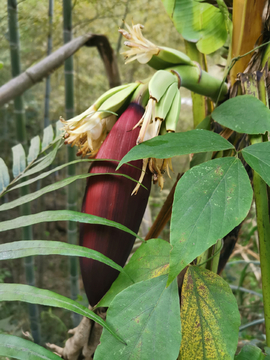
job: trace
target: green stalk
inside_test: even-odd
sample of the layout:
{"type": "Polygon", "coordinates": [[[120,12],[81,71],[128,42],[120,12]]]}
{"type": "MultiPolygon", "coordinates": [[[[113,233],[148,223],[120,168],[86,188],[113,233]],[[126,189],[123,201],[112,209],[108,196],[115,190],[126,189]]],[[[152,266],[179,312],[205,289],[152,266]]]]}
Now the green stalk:
{"type": "MultiPolygon", "coordinates": [[[[18,25],[17,8],[17,0],[7,0],[8,12],[9,35],[10,47],[12,78],[17,76],[21,73],[20,56],[20,49],[18,25]]],[[[14,99],[14,111],[16,119],[16,127],[17,141],[22,143],[25,148],[27,139],[26,137],[25,116],[24,105],[22,96],[19,96],[14,99]]],[[[39,312],[39,307],[35,304],[28,304],[31,333],[35,342],[40,344],[39,312]]],[[[24,260],[26,283],[33,286],[35,285],[34,262],[33,257],[28,257],[24,260]]],[[[32,240],[32,226],[23,227],[22,236],[22,240],[32,240]]],[[[25,204],[20,207],[20,215],[22,216],[31,214],[30,206],[29,204],[25,204]]],[[[29,191],[27,186],[20,188],[20,196],[26,195],[29,191]]]]}
{"type": "MultiPolygon", "coordinates": [[[[257,225],[258,229],[260,258],[262,281],[262,287],[265,319],[266,339],[266,345],[270,347],[270,271],[270,264],[269,260],[270,256],[270,229],[269,216],[268,197],[267,186],[263,179],[259,175],[258,173],[253,170],[253,181],[254,195],[256,207],[257,225]]],[[[256,94],[259,99],[266,105],[268,105],[268,99],[266,87],[265,73],[258,72],[253,74],[245,74],[241,78],[241,84],[243,93],[252,95],[256,94]]],[[[251,144],[261,143],[264,140],[269,141],[265,135],[254,135],[250,137],[251,144]]]]}
{"type": "MultiPolygon", "coordinates": [[[[44,128],[50,125],[49,114],[50,91],[50,74],[46,79],[45,99],[44,112],[44,128]]],[[[49,0],[49,10],[48,14],[49,20],[49,28],[48,32],[47,49],[47,56],[51,55],[52,49],[52,32],[53,18],[53,14],[54,0],[49,0]]]]}
{"type": "MultiPolygon", "coordinates": [[[[65,77],[65,100],[66,118],[69,119],[74,116],[74,97],[73,74],[73,57],[71,56],[66,60],[64,65],[65,77]]],[[[72,4],[71,0],[63,0],[63,19],[64,25],[63,32],[65,44],[72,40],[72,4]]],[[[77,300],[79,292],[78,273],[78,259],[71,257],[70,260],[70,275],[71,297],[73,300],[77,300]]],[[[67,191],[67,209],[77,211],[77,193],[75,185],[73,184],[68,186],[67,191]]],[[[76,222],[68,222],[68,243],[73,244],[77,244],[77,227],[76,222]]],[[[76,151],[74,147],[68,147],[67,152],[68,162],[72,161],[76,159],[76,151]]],[[[67,168],[67,175],[68,177],[76,175],[76,169],[75,165],[72,165],[67,168]]],[[[73,326],[78,326],[81,317],[77,314],[73,313],[73,326]]]]}
{"type": "Polygon", "coordinates": [[[218,268],[220,256],[220,254],[222,246],[222,241],[220,238],[215,245],[212,248],[213,253],[214,257],[212,258],[211,265],[211,272],[212,270],[215,274],[216,273],[218,272],[218,268]]]}
{"type": "Polygon", "coordinates": [[[228,91],[227,84],[220,80],[210,75],[210,74],[199,68],[199,66],[180,65],[167,69],[170,70],[172,69],[178,72],[181,78],[181,86],[185,87],[190,90],[204,96],[210,97],[214,101],[218,100],[217,99],[221,89],[221,94],[219,100],[222,100],[226,95],[228,91]]]}
{"type": "MultiPolygon", "coordinates": [[[[270,344],[270,260],[270,229],[268,207],[268,199],[267,186],[266,184],[259,175],[259,174],[253,171],[253,181],[254,195],[256,206],[257,223],[259,239],[260,249],[260,257],[262,280],[262,286],[264,309],[265,318],[266,340],[266,344],[269,348],[270,344]]],[[[251,136],[251,143],[253,144],[262,142],[262,136],[251,136]]]]}
{"type": "MultiPolygon", "coordinates": [[[[192,107],[193,113],[193,118],[194,128],[196,128],[199,124],[207,115],[207,105],[205,96],[203,96],[193,92],[191,92],[192,101],[193,105],[192,107]]],[[[204,63],[204,55],[198,51],[196,44],[185,40],[185,43],[186,53],[190,58],[192,60],[197,62],[201,67],[203,69],[205,68],[204,63]]]]}

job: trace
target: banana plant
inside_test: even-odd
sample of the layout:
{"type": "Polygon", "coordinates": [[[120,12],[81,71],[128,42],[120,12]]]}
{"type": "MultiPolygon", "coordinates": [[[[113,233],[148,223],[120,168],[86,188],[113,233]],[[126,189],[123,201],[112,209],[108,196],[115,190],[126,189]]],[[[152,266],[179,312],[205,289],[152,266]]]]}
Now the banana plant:
{"type": "MultiPolygon", "coordinates": [[[[26,285],[0,284],[0,301],[18,300],[65,308],[92,319],[104,327],[98,348],[89,348],[90,333],[85,334],[85,344],[76,343],[79,332],[68,343],[71,349],[49,346],[66,360],[76,349],[78,360],[81,353],[97,360],[151,359],[187,360],[194,359],[269,359],[270,334],[269,329],[269,217],[267,188],[270,184],[270,166],[268,133],[270,129],[270,114],[265,83],[268,67],[254,75],[241,68],[239,77],[231,79],[231,91],[227,76],[237,62],[247,56],[235,42],[239,40],[236,19],[241,17],[243,25],[248,23],[252,7],[246,0],[244,10],[236,0],[233,5],[235,10],[232,21],[228,1],[218,0],[217,5],[195,0],[163,0],[165,9],[172,18],[177,29],[187,41],[197,43],[193,54],[209,54],[229,42],[228,61],[223,81],[209,74],[203,60],[198,62],[185,54],[171,48],[155,45],[143,36],[140,24],[120,30],[129,48],[125,54],[127,61],[137,60],[157,70],[151,78],[111,89],[103,95],[81,115],[63,121],[65,134],[64,140],[55,140],[48,155],[36,159],[28,169],[22,169],[19,176],[35,175],[35,169],[63,143],[78,147],[78,154],[93,158],[76,160],[93,162],[88,173],[67,178],[17,200],[0,206],[0,210],[6,210],[81,178],[88,178],[82,212],[66,210],[44,212],[0,223],[0,232],[45,221],[68,220],[81,223],[80,235],[82,247],[50,241],[36,241],[34,247],[29,241],[0,245],[0,258],[9,259],[37,254],[55,254],[80,256],[83,279],[89,301],[95,310],[103,307],[108,308],[106,322],[92,312],[57,294],[39,289],[30,289],[26,285]],[[218,265],[223,239],[244,221],[251,207],[254,196],[256,202],[265,315],[266,343],[263,351],[257,347],[247,345],[236,355],[240,322],[240,316],[236,299],[228,283],[217,274],[218,265]],[[170,158],[187,154],[192,157],[191,168],[181,177],[176,186],[171,210],[170,243],[157,238],[144,241],[124,267],[130,245],[135,239],[139,221],[146,203],[139,198],[149,186],[149,175],[162,188],[164,181],[163,173],[170,170],[170,158]],[[180,87],[185,87],[197,94],[208,98],[207,117],[198,124],[197,129],[177,133],[176,127],[181,109],[180,87]],[[213,124],[218,124],[222,130],[218,133],[210,130],[213,124]],[[253,169],[252,179],[246,169],[245,162],[253,169]],[[114,282],[116,270],[119,274],[114,282]]],[[[0,354],[25,359],[34,352],[37,358],[55,359],[55,355],[15,337],[3,336],[0,354]]],[[[7,169],[2,161],[4,187],[6,192],[21,184],[10,183],[7,169]]],[[[259,48],[259,63],[264,65],[269,50],[266,44],[270,39],[266,39],[259,48]]],[[[40,176],[49,175],[50,170],[27,180],[34,182],[40,176]]],[[[262,21],[258,15],[254,29],[261,29],[257,22],[262,21]]],[[[245,33],[241,32],[240,43],[245,41],[245,33]]],[[[254,31],[259,39],[261,30],[254,31]]],[[[253,51],[254,43],[247,53],[253,51]]]]}

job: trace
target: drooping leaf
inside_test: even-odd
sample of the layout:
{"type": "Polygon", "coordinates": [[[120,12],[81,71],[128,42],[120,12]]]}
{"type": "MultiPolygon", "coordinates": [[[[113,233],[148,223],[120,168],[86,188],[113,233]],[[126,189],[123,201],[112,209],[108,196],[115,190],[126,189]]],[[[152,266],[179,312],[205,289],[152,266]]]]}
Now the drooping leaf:
{"type": "Polygon", "coordinates": [[[59,360],[60,358],[59,356],[46,349],[45,348],[34,343],[30,341],[12,335],[0,334],[0,356],[4,356],[22,360],[59,360]]]}
{"type": "Polygon", "coordinates": [[[222,238],[236,226],[244,220],[250,208],[252,200],[253,193],[248,176],[240,160],[233,157],[212,160],[192,168],[180,179],[176,187],[172,212],[171,227],[171,244],[173,248],[170,254],[169,282],[173,280],[183,268],[217,241],[222,238]]]}
{"type": "Polygon", "coordinates": [[[228,19],[224,17],[224,12],[210,4],[206,3],[201,0],[162,0],[165,8],[168,14],[171,18],[177,30],[186,40],[197,43],[197,47],[200,52],[207,54],[211,53],[223,46],[227,38],[227,25],[228,19]]]}
{"type": "Polygon", "coordinates": [[[95,360],[123,360],[132,359],[137,360],[141,359],[170,360],[175,360],[178,355],[181,339],[180,305],[179,301],[178,288],[176,280],[166,289],[167,276],[163,275],[155,278],[140,282],[128,287],[115,297],[111,304],[107,313],[107,321],[116,329],[118,334],[125,339],[127,345],[121,344],[114,339],[107,331],[103,331],[100,341],[101,342],[95,353],[95,360]]]}
{"type": "Polygon", "coordinates": [[[107,329],[117,340],[117,342],[123,340],[114,331],[110,325],[92,311],[80,304],[75,301],[61,295],[55,293],[51,291],[37,288],[33,286],[16,284],[8,284],[4,283],[0,285],[0,301],[21,301],[34,304],[39,304],[47,306],[57,307],[69,310],[91,319],[99,324],[103,327],[107,329]]]}
{"type": "Polygon", "coordinates": [[[4,244],[0,245],[0,260],[7,260],[20,258],[29,256],[42,255],[53,255],[51,254],[59,255],[76,256],[90,258],[102,262],[115,269],[121,272],[125,272],[123,268],[107,257],[97,251],[80,246],[56,241],[42,240],[36,240],[34,241],[29,240],[25,241],[18,241],[4,244]]]}
{"type": "Polygon", "coordinates": [[[266,360],[266,355],[262,353],[261,349],[254,345],[248,344],[242,348],[240,352],[234,359],[237,360],[266,360]]]}
{"type": "Polygon", "coordinates": [[[40,138],[39,136],[35,136],[35,137],[31,139],[30,147],[29,149],[29,153],[27,159],[28,164],[29,164],[37,158],[40,151],[40,138]]]}
{"type": "Polygon", "coordinates": [[[7,191],[11,191],[15,189],[19,188],[23,186],[28,185],[46,177],[53,173],[58,171],[70,165],[76,164],[82,162],[86,162],[90,163],[93,161],[112,161],[119,162],[118,160],[108,159],[79,159],[66,163],[62,164],[52,169],[45,172],[45,171],[40,174],[37,176],[21,183],[9,188],[7,191]]]}
{"type": "Polygon", "coordinates": [[[238,330],[240,323],[240,317],[236,300],[230,289],[228,284],[219,276],[212,272],[199,267],[189,266],[185,275],[181,295],[181,311],[182,333],[182,340],[179,359],[183,360],[198,359],[232,359],[236,350],[238,339],[238,330]]]}
{"type": "Polygon", "coordinates": [[[1,192],[7,187],[10,182],[10,178],[7,166],[6,165],[2,158],[0,158],[0,192],[1,192]]]}
{"type": "Polygon", "coordinates": [[[55,158],[57,152],[62,143],[60,142],[62,141],[58,141],[58,142],[52,150],[40,161],[35,165],[33,166],[22,175],[21,178],[32,175],[38,172],[43,170],[50,165],[51,165],[55,158]]]}
{"type": "Polygon", "coordinates": [[[240,133],[255,134],[264,134],[265,132],[270,130],[270,111],[261,101],[254,97],[250,95],[242,95],[230,99],[219,106],[214,110],[211,116],[216,121],[222,125],[227,127],[235,131],[240,133]]]}
{"type": "Polygon", "coordinates": [[[58,120],[55,125],[56,137],[63,135],[63,129],[62,131],[63,127],[63,123],[59,120],[58,120]]]}
{"type": "Polygon", "coordinates": [[[119,163],[118,168],[127,162],[134,160],[146,158],[161,158],[159,159],[168,158],[178,155],[184,155],[192,153],[196,153],[212,151],[220,151],[234,148],[234,146],[218,134],[206,130],[198,129],[186,132],[176,133],[169,133],[144,142],[137,146],[132,148],[123,158],[119,163]]]}
{"type": "Polygon", "coordinates": [[[76,160],[66,163],[62,164],[52,169],[45,172],[45,171],[40,174],[37,176],[28,180],[18,184],[8,189],[8,191],[11,191],[20,187],[28,185],[44,178],[50,175],[51,174],[56,172],[70,165],[82,162],[89,162],[94,160],[92,159],[78,159],[80,160],[76,160]]]}
{"type": "Polygon", "coordinates": [[[242,153],[245,160],[262,178],[270,187],[270,155],[269,157],[270,151],[270,142],[265,142],[263,143],[258,143],[247,147],[242,150],[242,153]]]}
{"type": "Polygon", "coordinates": [[[21,174],[24,170],[26,166],[26,161],[25,152],[23,146],[20,144],[15,145],[17,146],[12,147],[13,159],[13,167],[12,169],[14,178],[15,178],[21,174]]]}
{"type": "MultiPolygon", "coordinates": [[[[84,173],[86,174],[82,174],[74,176],[69,177],[54,183],[43,188],[35,192],[22,196],[19,198],[10,202],[0,205],[0,212],[3,211],[8,210],[26,203],[34,200],[45,194],[59,189],[70,184],[75,181],[79,179],[82,179],[93,176],[104,175],[98,173],[94,174],[88,173],[84,173]]],[[[130,177],[124,174],[117,174],[117,176],[122,176],[127,178],[137,183],[137,181],[130,177]]],[[[107,173],[105,174],[109,176],[111,175],[115,175],[115,173],[107,173]]]]}
{"type": "Polygon", "coordinates": [[[52,125],[50,125],[44,129],[43,132],[42,149],[43,150],[53,141],[54,135],[54,134],[53,130],[52,125]]]}
{"type": "Polygon", "coordinates": [[[143,241],[145,241],[132,231],[126,227],[116,222],[107,219],[92,215],[74,211],[64,210],[60,210],[56,211],[47,211],[29,215],[23,216],[11,220],[0,222],[0,232],[31,225],[43,222],[62,221],[72,221],[84,223],[95,224],[99,224],[114,227],[121,230],[125,231],[133,235],[139,237],[143,241]]]}
{"type": "Polygon", "coordinates": [[[98,307],[109,307],[111,302],[115,297],[119,293],[126,288],[134,283],[135,283],[157,277],[168,273],[169,263],[169,259],[171,247],[169,243],[160,239],[151,239],[141,245],[135,252],[126,266],[124,267],[125,273],[120,274],[104,297],[99,301],[98,307]]]}

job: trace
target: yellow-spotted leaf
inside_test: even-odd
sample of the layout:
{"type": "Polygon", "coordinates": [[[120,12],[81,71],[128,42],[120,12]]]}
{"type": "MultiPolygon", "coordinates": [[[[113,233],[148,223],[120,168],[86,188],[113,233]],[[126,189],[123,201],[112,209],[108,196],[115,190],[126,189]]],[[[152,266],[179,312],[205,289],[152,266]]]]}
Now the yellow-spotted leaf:
{"type": "Polygon", "coordinates": [[[108,307],[116,295],[132,284],[145,280],[168,274],[169,264],[169,256],[171,248],[169,243],[160,239],[151,239],[141,245],[131,258],[127,265],[125,267],[125,275],[120,274],[107,293],[97,306],[108,307]]]}
{"type": "Polygon", "coordinates": [[[181,296],[181,309],[182,339],[179,360],[189,360],[193,359],[200,360],[228,360],[233,359],[236,350],[238,338],[238,330],[240,323],[240,317],[236,300],[228,284],[219,276],[212,272],[199,267],[189,266],[184,278],[181,296]]]}

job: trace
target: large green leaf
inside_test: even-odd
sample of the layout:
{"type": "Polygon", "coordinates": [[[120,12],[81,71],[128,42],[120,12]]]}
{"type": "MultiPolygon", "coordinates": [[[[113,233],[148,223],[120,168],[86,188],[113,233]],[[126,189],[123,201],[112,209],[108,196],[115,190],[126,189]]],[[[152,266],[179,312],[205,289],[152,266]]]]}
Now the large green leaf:
{"type": "MultiPolygon", "coordinates": [[[[82,174],[69,177],[54,183],[43,188],[35,192],[22,196],[19,198],[7,203],[0,205],[0,212],[3,211],[8,210],[26,203],[34,200],[45,194],[59,189],[70,184],[75,181],[79,179],[83,179],[89,177],[101,175],[105,175],[102,173],[94,173],[96,174],[88,173],[84,173],[86,174],[82,174]]],[[[135,180],[127,175],[123,174],[117,174],[117,176],[122,176],[131,180],[137,183],[138,181],[135,180]]],[[[115,173],[106,173],[106,175],[111,176],[115,176],[115,173]]],[[[145,187],[144,185],[141,186],[145,187]]]]}
{"type": "Polygon", "coordinates": [[[266,183],[270,186],[270,142],[266,142],[262,143],[258,143],[245,148],[242,151],[242,153],[246,162],[259,174],[266,183]]]}
{"type": "Polygon", "coordinates": [[[159,239],[151,239],[141,245],[135,252],[126,266],[124,267],[125,273],[120,274],[106,294],[99,303],[97,307],[109,307],[111,302],[115,297],[119,293],[129,286],[135,283],[157,277],[161,275],[168,274],[170,250],[171,250],[171,245],[166,241],[159,239]]]}
{"type": "Polygon", "coordinates": [[[138,360],[142,359],[169,360],[175,360],[178,356],[181,338],[180,308],[177,282],[176,280],[166,289],[167,276],[164,275],[159,277],[140,282],[129,287],[116,296],[112,302],[107,313],[107,321],[116,329],[118,334],[125,339],[127,345],[121,344],[112,337],[107,331],[103,331],[100,341],[101,342],[95,353],[95,360],[138,360]]]}
{"type": "Polygon", "coordinates": [[[169,133],[144,142],[139,145],[132,148],[123,158],[119,163],[118,168],[127,162],[134,160],[153,157],[163,159],[178,155],[184,155],[192,153],[196,153],[212,151],[220,151],[234,148],[234,146],[218,134],[206,130],[198,129],[186,132],[176,133],[169,133]]]}
{"type": "Polygon", "coordinates": [[[118,335],[115,332],[110,325],[92,311],[75,301],[61,295],[55,293],[51,291],[37,288],[33,286],[17,284],[8,284],[0,284],[0,301],[21,301],[34,304],[38,304],[66,309],[72,311],[81,315],[89,318],[96,322],[109,331],[116,339],[122,341],[122,338],[118,335]]]}
{"type": "Polygon", "coordinates": [[[0,245],[0,260],[7,260],[20,258],[29,256],[40,255],[49,255],[53,254],[60,255],[76,256],[90,258],[101,262],[106,264],[111,267],[116,269],[121,272],[125,272],[123,268],[107,257],[97,251],[80,246],[56,241],[42,240],[36,240],[34,241],[29,240],[25,241],[18,241],[4,244],[0,245]]]}
{"type": "Polygon", "coordinates": [[[222,238],[241,222],[245,219],[251,205],[253,193],[248,176],[240,160],[233,157],[212,160],[194,167],[184,174],[178,183],[176,187],[172,212],[171,227],[171,243],[173,247],[170,258],[169,281],[173,280],[183,268],[217,241],[222,238]]]}
{"type": "Polygon", "coordinates": [[[0,334],[0,355],[2,356],[11,357],[16,359],[25,360],[60,360],[60,357],[48,350],[43,347],[36,344],[32,342],[12,335],[0,334]]]}
{"type": "Polygon", "coordinates": [[[200,359],[204,360],[213,359],[232,359],[236,351],[240,321],[240,316],[236,300],[229,287],[226,281],[216,274],[210,271],[198,267],[190,266],[185,275],[181,295],[181,311],[182,333],[182,340],[179,359],[183,360],[200,359]]]}
{"type": "MultiPolygon", "coordinates": [[[[95,224],[99,224],[114,227],[129,233],[135,236],[138,235],[126,227],[116,222],[107,219],[92,215],[74,211],[64,210],[59,210],[57,211],[47,211],[35,214],[24,216],[19,217],[11,220],[5,221],[0,223],[0,232],[31,225],[44,222],[61,221],[72,221],[84,223],[95,224]]],[[[138,236],[143,242],[144,240],[138,236]]]]}
{"type": "Polygon", "coordinates": [[[242,348],[240,352],[234,359],[237,360],[267,360],[267,358],[268,356],[262,353],[261,349],[255,346],[256,345],[247,344],[242,348]]]}
{"type": "Polygon", "coordinates": [[[250,95],[242,95],[230,99],[219,106],[214,110],[211,116],[216,121],[222,125],[227,127],[239,133],[256,134],[264,134],[265,132],[270,130],[270,111],[261,101],[254,97],[250,95]]]}
{"type": "Polygon", "coordinates": [[[229,19],[225,18],[225,13],[215,6],[202,2],[204,0],[162,0],[165,8],[168,14],[172,19],[177,30],[186,40],[197,43],[198,50],[206,54],[212,53],[224,45],[227,38],[227,32],[226,23],[229,19]]]}

